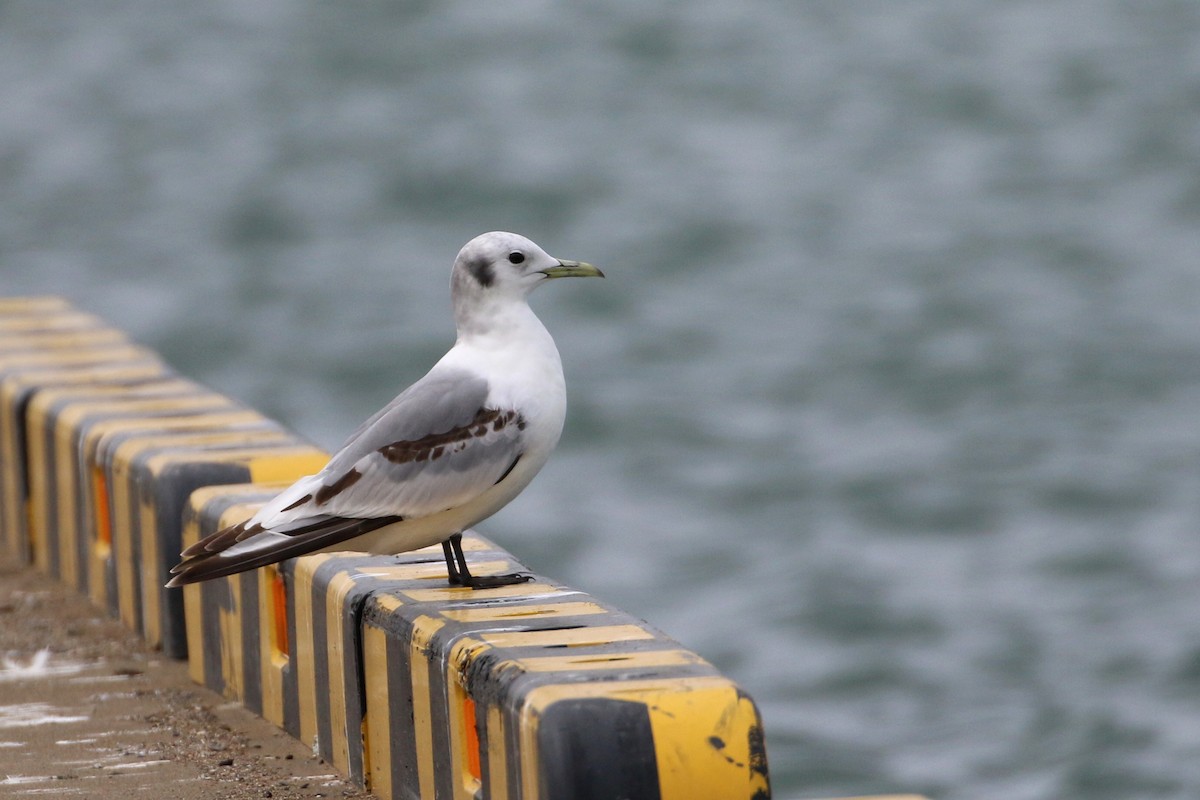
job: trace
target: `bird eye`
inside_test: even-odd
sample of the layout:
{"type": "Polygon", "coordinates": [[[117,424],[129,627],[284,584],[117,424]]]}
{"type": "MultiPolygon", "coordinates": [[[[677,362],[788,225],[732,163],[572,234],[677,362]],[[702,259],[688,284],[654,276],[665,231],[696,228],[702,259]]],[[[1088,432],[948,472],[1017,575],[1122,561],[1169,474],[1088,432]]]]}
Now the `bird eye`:
{"type": "Polygon", "coordinates": [[[515,264],[520,264],[524,262],[525,258],[523,253],[519,251],[514,251],[509,254],[508,259],[510,263],[515,264]]]}

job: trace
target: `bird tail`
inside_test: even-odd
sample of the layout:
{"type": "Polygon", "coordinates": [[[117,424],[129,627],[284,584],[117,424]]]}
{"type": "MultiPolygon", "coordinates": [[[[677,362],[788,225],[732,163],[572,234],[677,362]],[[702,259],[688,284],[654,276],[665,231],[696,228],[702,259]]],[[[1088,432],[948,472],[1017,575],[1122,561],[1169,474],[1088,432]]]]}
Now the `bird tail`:
{"type": "Polygon", "coordinates": [[[181,554],[182,561],[171,569],[173,576],[165,586],[169,588],[239,573],[326,548],[402,520],[400,516],[365,519],[327,516],[294,522],[285,529],[268,529],[256,524],[240,523],[216,532],[185,549],[181,554]]]}

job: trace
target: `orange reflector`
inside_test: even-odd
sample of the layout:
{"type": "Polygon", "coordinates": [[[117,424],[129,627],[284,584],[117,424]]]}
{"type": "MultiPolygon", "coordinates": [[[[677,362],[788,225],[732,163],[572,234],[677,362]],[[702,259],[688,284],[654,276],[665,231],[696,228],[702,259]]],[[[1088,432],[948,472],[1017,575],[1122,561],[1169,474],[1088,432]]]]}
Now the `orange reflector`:
{"type": "Polygon", "coordinates": [[[106,477],[102,466],[93,466],[92,471],[92,487],[95,512],[96,532],[96,542],[106,549],[110,548],[112,541],[111,518],[106,477]]]}
{"type": "Polygon", "coordinates": [[[466,757],[468,772],[477,780],[481,780],[480,744],[476,716],[476,704],[470,696],[464,694],[463,703],[463,717],[467,752],[466,757]]]}
{"type": "Polygon", "coordinates": [[[271,643],[275,656],[286,659],[289,655],[289,642],[287,624],[287,590],[283,576],[274,565],[267,567],[271,605],[271,643]]]}

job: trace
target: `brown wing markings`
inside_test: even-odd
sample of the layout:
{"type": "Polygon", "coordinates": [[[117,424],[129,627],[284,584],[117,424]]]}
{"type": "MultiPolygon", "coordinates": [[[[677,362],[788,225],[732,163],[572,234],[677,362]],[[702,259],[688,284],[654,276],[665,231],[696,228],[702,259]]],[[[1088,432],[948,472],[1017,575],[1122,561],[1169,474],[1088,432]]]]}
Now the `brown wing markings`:
{"type": "Polygon", "coordinates": [[[427,435],[415,440],[398,441],[379,448],[378,452],[392,464],[401,464],[437,460],[448,453],[459,452],[470,440],[485,436],[490,432],[498,432],[513,423],[522,431],[525,426],[525,419],[514,410],[480,408],[470,422],[441,433],[427,435]]]}

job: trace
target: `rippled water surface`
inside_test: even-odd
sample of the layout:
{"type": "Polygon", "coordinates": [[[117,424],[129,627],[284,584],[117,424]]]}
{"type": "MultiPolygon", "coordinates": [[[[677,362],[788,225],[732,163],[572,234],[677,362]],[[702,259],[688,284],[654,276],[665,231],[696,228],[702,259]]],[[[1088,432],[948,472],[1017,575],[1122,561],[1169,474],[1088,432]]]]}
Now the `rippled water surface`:
{"type": "Polygon", "coordinates": [[[572,406],[560,452],[521,499],[481,527],[540,570],[616,602],[665,629],[739,680],[762,706],[776,795],[785,799],[914,790],[936,798],[1197,798],[1200,782],[1200,5],[1186,0],[650,3],[41,2],[0,3],[0,293],[57,292],[131,330],[185,372],[262,409],[329,448],[422,371],[453,341],[446,276],[459,245],[485,229],[517,229],[557,255],[601,264],[609,280],[550,285],[533,299],[564,354],[572,406]]]}

